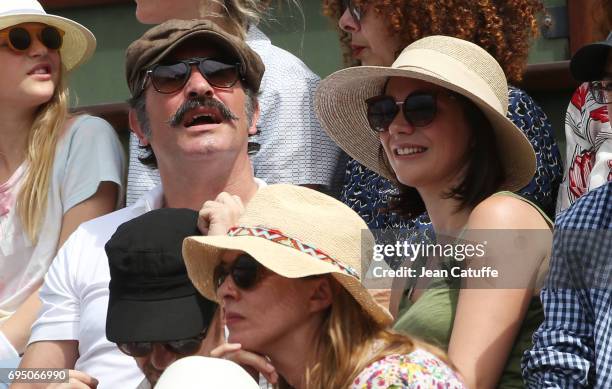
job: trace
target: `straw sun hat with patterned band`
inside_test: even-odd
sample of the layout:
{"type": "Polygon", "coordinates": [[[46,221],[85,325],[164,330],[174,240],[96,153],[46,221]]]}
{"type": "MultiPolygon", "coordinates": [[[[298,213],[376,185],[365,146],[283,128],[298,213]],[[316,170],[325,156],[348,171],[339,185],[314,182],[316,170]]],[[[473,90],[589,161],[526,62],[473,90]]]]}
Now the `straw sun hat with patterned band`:
{"type": "Polygon", "coordinates": [[[86,28],[80,24],[68,19],[59,16],[47,14],[39,2],[35,0],[0,0],[0,30],[24,23],[40,23],[55,27],[64,32],[63,39],[63,44],[60,50],[61,59],[67,71],[69,71],[86,62],[93,54],[96,47],[96,40],[93,34],[86,28]]]}
{"type": "Polygon", "coordinates": [[[391,67],[369,66],[352,67],[335,72],[320,83],[315,96],[315,110],[323,126],[332,139],[353,158],[370,169],[390,179],[395,179],[395,175],[379,158],[380,139],[377,133],[370,129],[366,115],[366,99],[383,93],[383,87],[389,77],[404,77],[426,81],[463,95],[476,104],[486,116],[495,131],[498,154],[507,176],[499,189],[514,191],[524,187],[532,178],[535,171],[536,161],[532,146],[522,132],[506,117],[508,104],[507,83],[503,70],[492,56],[475,44],[455,38],[443,36],[431,36],[416,41],[404,49],[391,67]]]}
{"type": "Polygon", "coordinates": [[[371,259],[374,239],[363,220],[346,205],[326,195],[304,187],[278,184],[261,188],[250,201],[244,214],[226,236],[200,236],[186,238],[183,244],[183,254],[189,277],[195,286],[206,298],[217,301],[213,276],[215,267],[220,263],[222,254],[228,250],[236,250],[248,254],[271,271],[288,278],[297,278],[322,274],[331,274],[355,299],[367,314],[380,324],[387,325],[393,321],[387,309],[377,303],[360,281],[362,249],[364,258],[371,259]]]}

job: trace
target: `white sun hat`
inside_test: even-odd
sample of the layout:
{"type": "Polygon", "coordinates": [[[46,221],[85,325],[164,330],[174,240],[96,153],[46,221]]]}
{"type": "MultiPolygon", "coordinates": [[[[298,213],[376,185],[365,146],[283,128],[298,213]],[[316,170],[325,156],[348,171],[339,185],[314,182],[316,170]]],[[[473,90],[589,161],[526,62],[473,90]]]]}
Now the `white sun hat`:
{"type": "Polygon", "coordinates": [[[237,364],[228,360],[216,358],[210,358],[199,356],[190,356],[178,360],[169,366],[160,377],[155,387],[157,389],[224,389],[228,388],[235,389],[259,389],[259,386],[253,378],[241,367],[237,364]]]}
{"type": "Polygon", "coordinates": [[[58,28],[64,32],[63,39],[63,44],[60,50],[61,59],[67,71],[74,69],[88,60],[94,53],[96,46],[96,40],[92,32],[80,24],[69,19],[55,15],[47,14],[41,5],[37,0],[0,0],[0,30],[24,23],[41,23],[58,28]]]}

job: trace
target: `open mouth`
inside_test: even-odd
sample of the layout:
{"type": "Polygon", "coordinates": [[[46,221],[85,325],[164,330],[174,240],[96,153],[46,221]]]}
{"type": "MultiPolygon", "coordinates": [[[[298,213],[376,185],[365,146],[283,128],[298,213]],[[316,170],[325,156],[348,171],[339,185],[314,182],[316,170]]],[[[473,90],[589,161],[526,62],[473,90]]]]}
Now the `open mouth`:
{"type": "Polygon", "coordinates": [[[27,74],[30,75],[34,75],[38,74],[47,75],[51,73],[51,69],[50,65],[39,65],[35,67],[27,74]]]}
{"type": "Polygon", "coordinates": [[[223,121],[219,112],[208,110],[204,111],[200,109],[195,111],[191,115],[187,115],[186,119],[184,122],[184,127],[190,127],[199,125],[214,124],[218,124],[223,121]]]}
{"type": "Polygon", "coordinates": [[[422,153],[428,150],[424,147],[412,147],[396,148],[394,151],[395,154],[399,156],[406,156],[418,154],[422,153]]]}

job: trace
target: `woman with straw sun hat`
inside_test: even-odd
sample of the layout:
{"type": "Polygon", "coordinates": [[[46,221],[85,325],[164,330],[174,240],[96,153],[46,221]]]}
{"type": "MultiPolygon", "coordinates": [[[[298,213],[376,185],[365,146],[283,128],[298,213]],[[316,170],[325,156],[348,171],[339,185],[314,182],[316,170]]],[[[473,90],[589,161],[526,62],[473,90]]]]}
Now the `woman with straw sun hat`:
{"type": "Polygon", "coordinates": [[[464,388],[459,378],[436,352],[409,337],[387,330],[392,319],[388,311],[377,303],[360,281],[363,246],[365,259],[369,258],[374,241],[363,220],[347,206],[328,196],[307,188],[289,185],[272,185],[261,189],[249,203],[244,214],[225,236],[201,236],[187,238],[183,244],[183,254],[190,279],[206,298],[216,300],[224,307],[224,318],[229,331],[228,343],[214,350],[212,355],[225,357],[241,364],[256,368],[279,387],[301,389],[419,387],[464,388]]]}
{"type": "MultiPolygon", "coordinates": [[[[481,279],[463,279],[452,276],[452,272],[440,272],[438,277],[414,279],[397,290],[406,292],[392,299],[392,311],[398,316],[394,328],[446,349],[450,359],[462,374],[468,387],[521,387],[520,360],[523,351],[530,346],[532,333],[543,319],[535,279],[546,271],[550,252],[551,222],[535,205],[511,193],[525,186],[533,176],[536,162],[533,149],[523,134],[507,117],[507,82],[501,67],[485,50],[470,42],[446,36],[431,36],[419,40],[406,47],[390,67],[366,66],[345,69],[332,74],[321,83],[316,94],[316,111],[326,131],[349,155],[368,168],[394,181],[400,190],[394,206],[407,217],[413,217],[427,211],[431,219],[436,235],[479,242],[484,234],[497,230],[499,239],[485,250],[486,265],[499,271],[500,279],[488,280],[493,286],[483,290],[481,279]],[[511,244],[520,238],[523,246],[511,244]]],[[[448,256],[439,263],[447,271],[458,263],[448,256]]]]}
{"type": "Polygon", "coordinates": [[[0,360],[15,357],[22,351],[29,336],[29,330],[38,308],[37,290],[57,250],[70,234],[81,222],[112,211],[118,205],[122,190],[123,151],[114,131],[105,121],[87,115],[71,116],[67,112],[68,103],[67,74],[89,59],[95,50],[96,40],[90,31],[74,21],[46,13],[37,0],[1,0],[0,5],[0,86],[0,211],[0,360]]]}

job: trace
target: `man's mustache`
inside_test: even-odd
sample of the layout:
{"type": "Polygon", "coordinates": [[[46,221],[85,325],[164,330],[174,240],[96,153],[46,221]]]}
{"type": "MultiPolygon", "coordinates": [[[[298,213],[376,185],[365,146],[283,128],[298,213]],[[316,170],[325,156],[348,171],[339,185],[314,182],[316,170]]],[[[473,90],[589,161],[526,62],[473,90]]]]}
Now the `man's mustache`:
{"type": "Polygon", "coordinates": [[[204,96],[196,96],[198,97],[190,98],[181,105],[173,116],[168,120],[168,124],[172,127],[177,127],[181,125],[186,114],[194,109],[202,107],[205,108],[213,108],[218,110],[223,120],[238,120],[239,118],[223,103],[215,99],[204,96]]]}

